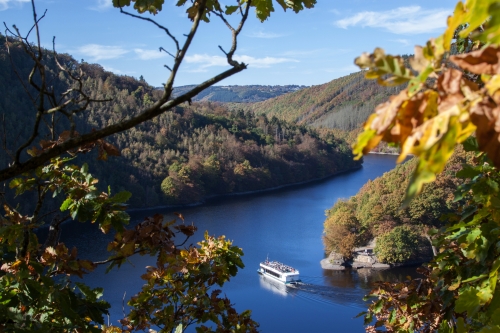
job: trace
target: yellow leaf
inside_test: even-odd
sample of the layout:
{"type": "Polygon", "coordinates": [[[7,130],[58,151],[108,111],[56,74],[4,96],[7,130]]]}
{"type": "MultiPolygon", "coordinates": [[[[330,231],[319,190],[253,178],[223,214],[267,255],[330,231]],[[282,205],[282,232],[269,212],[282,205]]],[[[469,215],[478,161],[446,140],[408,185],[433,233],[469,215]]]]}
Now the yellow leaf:
{"type": "Polygon", "coordinates": [[[455,32],[458,27],[462,24],[466,22],[467,15],[466,14],[466,7],[462,2],[458,2],[455,8],[453,15],[448,17],[447,22],[448,27],[443,35],[442,43],[444,50],[448,51],[450,50],[451,42],[454,37],[455,32]]]}
{"type": "Polygon", "coordinates": [[[467,27],[460,32],[460,37],[465,38],[484,23],[488,19],[490,15],[489,8],[495,1],[489,0],[468,0],[465,5],[464,11],[466,11],[465,15],[462,15],[462,24],[467,23],[467,27]]]}
{"type": "Polygon", "coordinates": [[[21,260],[19,260],[15,261],[11,266],[10,265],[11,269],[15,269],[20,266],[22,262],[21,260]]]}
{"type": "Polygon", "coordinates": [[[486,82],[485,86],[488,92],[492,97],[499,88],[500,90],[500,75],[494,75],[486,82]]]}
{"type": "MultiPolygon", "coordinates": [[[[358,135],[357,140],[353,147],[353,152],[356,160],[361,158],[365,154],[378,145],[382,139],[383,135],[377,135],[375,130],[371,129],[366,129],[358,135]]],[[[369,117],[377,116],[373,114],[369,117]]]]}

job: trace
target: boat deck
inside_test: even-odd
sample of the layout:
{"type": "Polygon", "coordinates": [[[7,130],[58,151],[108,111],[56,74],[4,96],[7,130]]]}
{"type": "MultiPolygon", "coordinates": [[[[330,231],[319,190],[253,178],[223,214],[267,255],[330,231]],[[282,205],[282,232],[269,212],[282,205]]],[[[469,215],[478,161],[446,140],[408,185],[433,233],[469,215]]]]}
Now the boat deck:
{"type": "Polygon", "coordinates": [[[274,269],[282,273],[297,273],[299,272],[295,269],[289,266],[279,262],[275,261],[264,261],[266,262],[262,262],[261,264],[274,269]]]}

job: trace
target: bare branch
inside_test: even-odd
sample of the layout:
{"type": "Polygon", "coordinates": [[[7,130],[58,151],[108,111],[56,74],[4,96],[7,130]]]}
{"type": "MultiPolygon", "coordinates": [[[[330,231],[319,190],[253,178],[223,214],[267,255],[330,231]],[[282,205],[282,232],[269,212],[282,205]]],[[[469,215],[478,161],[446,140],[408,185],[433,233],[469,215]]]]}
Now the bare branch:
{"type": "Polygon", "coordinates": [[[176,46],[177,52],[181,51],[180,50],[179,43],[175,37],[176,36],[173,36],[167,28],[161,25],[155,21],[149,18],[144,17],[134,14],[125,11],[121,8],[120,7],[120,12],[126,15],[142,20],[150,22],[157,26],[159,28],[165,31],[168,36],[173,40],[176,46]]]}
{"type": "Polygon", "coordinates": [[[169,55],[173,58],[175,59],[175,56],[166,50],[162,47],[159,48],[160,52],[163,51],[169,55]]]}
{"type": "MultiPolygon", "coordinates": [[[[170,70],[170,76],[165,84],[163,96],[154,104],[133,117],[83,135],[71,135],[69,139],[41,153],[37,156],[28,158],[25,162],[19,160],[21,152],[32,143],[38,134],[38,128],[42,115],[60,113],[67,117],[71,122],[71,133],[75,132],[75,126],[71,119],[75,113],[85,110],[90,102],[100,102],[108,100],[92,100],[83,91],[82,75],[77,76],[60,64],[56,56],[56,62],[59,68],[66,73],[77,83],[77,87],[70,89],[63,93],[61,98],[69,97],[66,101],[62,99],[54,106],[46,111],[39,107],[33,133],[29,140],[18,149],[14,163],[8,167],[0,171],[0,182],[36,168],[47,162],[51,159],[80,146],[91,143],[116,133],[124,131],[153,118],[185,102],[189,102],[192,98],[207,88],[245,69],[246,64],[231,60],[237,46],[237,38],[248,16],[251,0],[247,3],[239,25],[236,29],[232,28],[232,47],[226,54],[228,61],[233,67],[200,84],[188,92],[175,98],[170,99],[174,81],[180,66],[186,54],[197,31],[200,22],[205,13],[206,7],[206,0],[202,0],[199,4],[197,13],[194,18],[192,26],[184,44],[178,51],[172,67],[164,66],[170,70]],[[71,94],[75,92],[80,94],[80,98],[69,98],[71,94]],[[77,106],[73,111],[66,110],[72,105],[77,106]]],[[[34,67],[40,70],[42,76],[43,66],[34,54],[28,51],[35,63],[34,67]]],[[[151,19],[146,19],[120,10],[125,14],[152,22],[161,28],[166,29],[151,19]]],[[[41,91],[41,100],[46,90],[44,83],[45,77],[43,76],[41,91]]]]}
{"type": "Polygon", "coordinates": [[[106,259],[107,260],[97,261],[93,262],[94,265],[101,265],[109,263],[114,261],[126,259],[134,255],[144,251],[144,249],[136,249],[133,253],[127,256],[123,256],[113,257],[106,259]]]}
{"type": "Polygon", "coordinates": [[[50,160],[68,151],[111,135],[117,133],[127,130],[143,122],[151,119],[189,100],[207,88],[233,75],[246,69],[246,65],[242,63],[200,84],[188,92],[171,100],[166,101],[164,96],[157,102],[135,117],[129,119],[93,132],[72,138],[54,147],[35,157],[30,158],[24,162],[19,162],[0,170],[0,181],[4,181],[13,177],[34,169],[42,165],[50,160]]]}
{"type": "Polygon", "coordinates": [[[229,52],[225,52],[221,46],[218,46],[226,56],[229,64],[233,66],[239,63],[232,58],[237,48],[237,38],[243,27],[248,17],[249,12],[252,0],[248,0],[244,11],[241,11],[241,5],[240,8],[240,12],[242,13],[242,17],[240,22],[237,28],[235,30],[230,24],[225,17],[223,11],[212,11],[213,14],[217,16],[222,20],[232,33],[232,43],[231,48],[229,52]]]}
{"type": "MultiPolygon", "coordinates": [[[[6,41],[5,43],[7,51],[11,64],[13,70],[19,81],[22,85],[26,93],[30,99],[33,104],[35,103],[35,99],[31,94],[20,75],[14,62],[11,54],[10,49],[8,38],[6,37],[6,41]]],[[[7,26],[5,22],[4,21],[4,25],[6,28],[6,36],[7,36],[7,32],[8,32],[15,36],[15,35],[7,26]]]]}
{"type": "Polygon", "coordinates": [[[191,29],[182,48],[177,52],[177,56],[175,57],[175,61],[169,77],[164,87],[164,96],[162,97],[170,98],[171,93],[173,88],[173,84],[179,68],[184,58],[197,31],[200,22],[206,9],[206,0],[201,0],[198,5],[198,10],[193,22],[191,29]]]}

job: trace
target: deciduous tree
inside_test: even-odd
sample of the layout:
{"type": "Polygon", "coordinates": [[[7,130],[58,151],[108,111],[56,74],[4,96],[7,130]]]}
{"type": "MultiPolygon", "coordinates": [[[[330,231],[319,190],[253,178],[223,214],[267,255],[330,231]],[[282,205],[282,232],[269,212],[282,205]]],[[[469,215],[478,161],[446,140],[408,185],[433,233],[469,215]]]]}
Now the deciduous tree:
{"type": "MultiPolygon", "coordinates": [[[[185,224],[183,216],[179,214],[180,223],[157,214],[146,219],[132,228],[127,228],[129,217],[125,210],[130,193],[124,191],[113,195],[110,189],[102,191],[86,166],[72,165],[74,156],[97,148],[100,160],[119,154],[118,149],[104,140],[109,135],[124,131],[153,118],[185,102],[206,88],[247,68],[246,64],[234,61],[238,37],[248,17],[251,8],[255,8],[258,20],[265,21],[274,9],[272,1],[241,0],[223,8],[218,0],[177,1],[177,6],[184,6],[192,27],[182,42],[158,21],[139,15],[145,12],[159,15],[165,0],[113,0],[113,4],[124,14],[157,26],[174,46],[174,52],[168,52],[173,58],[162,94],[153,101],[139,89],[127,97],[131,106],[142,96],[144,108],[115,122],[107,123],[95,130],[77,128],[76,117],[85,112],[90,104],[106,100],[91,96],[86,89],[83,69],[96,69],[88,64],[64,63],[54,49],[50,54],[41,47],[39,24],[46,14],[39,17],[32,0],[34,26],[24,37],[15,26],[7,29],[6,47],[22,47],[34,62],[29,77],[23,83],[34,110],[34,119],[30,137],[9,152],[13,160],[0,172],[0,181],[10,180],[10,186],[19,196],[31,191],[37,194],[33,212],[25,213],[7,202],[3,205],[5,212],[0,218],[0,330],[8,332],[48,331],[53,332],[125,332],[150,328],[164,332],[181,332],[194,323],[201,332],[254,332],[258,325],[250,317],[250,311],[237,313],[230,301],[217,290],[243,267],[241,250],[223,237],[212,237],[207,234],[197,247],[184,245],[197,229],[194,225],[185,224]],[[128,303],[133,309],[121,322],[121,328],[104,326],[104,317],[110,305],[102,299],[103,289],[91,289],[83,283],[73,283],[72,278],[90,273],[99,265],[110,264],[109,269],[124,264],[128,257],[136,254],[156,256],[156,267],[149,267],[143,278],[146,282],[143,290],[128,303]],[[180,96],[172,97],[172,88],[179,69],[202,22],[212,18],[221,19],[230,30],[231,48],[223,51],[231,68],[198,85],[180,96]],[[109,258],[100,262],[79,258],[77,248],[70,249],[58,240],[62,223],[70,219],[95,224],[105,233],[114,232],[114,240],[108,244],[109,258]],[[50,196],[61,201],[59,214],[42,214],[43,201],[50,196]],[[70,77],[74,85],[65,91],[57,91],[57,79],[70,77]],[[42,243],[36,231],[49,220],[48,237],[42,243]],[[48,70],[47,61],[55,61],[60,71],[54,78],[48,70]],[[226,18],[231,14],[239,16],[239,23],[233,27],[226,18]],[[132,5],[139,14],[127,12],[123,8],[132,5]],[[27,39],[32,31],[37,38],[34,44],[27,39]],[[41,135],[46,124],[48,131],[41,135]]],[[[276,0],[282,8],[297,11],[314,6],[316,0],[276,0]]],[[[99,85],[103,92],[110,90],[112,82],[100,80],[99,85]]]]}
{"type": "Polygon", "coordinates": [[[417,195],[425,184],[433,181],[438,173],[443,170],[456,145],[463,143],[465,148],[476,153],[477,166],[466,165],[456,174],[464,180],[456,194],[456,200],[464,200],[464,204],[453,214],[446,216],[447,226],[434,236],[439,253],[427,267],[422,268],[423,278],[396,284],[382,283],[371,293],[378,299],[371,304],[365,315],[365,324],[375,324],[366,328],[369,333],[381,327],[390,332],[500,332],[500,291],[497,286],[500,255],[498,247],[500,217],[498,201],[500,179],[498,169],[500,165],[500,130],[498,126],[500,95],[500,3],[492,0],[479,1],[469,0],[457,3],[453,15],[448,18],[446,31],[438,38],[429,40],[424,47],[416,47],[414,58],[410,60],[411,68],[406,67],[401,57],[386,55],[382,49],[377,49],[371,54],[364,54],[355,60],[357,65],[366,70],[366,75],[384,85],[408,84],[407,88],[377,107],[374,114],[369,117],[354,149],[359,156],[373,148],[382,140],[401,145],[400,162],[409,154],[415,154],[420,159],[407,191],[405,205],[417,195]]]}

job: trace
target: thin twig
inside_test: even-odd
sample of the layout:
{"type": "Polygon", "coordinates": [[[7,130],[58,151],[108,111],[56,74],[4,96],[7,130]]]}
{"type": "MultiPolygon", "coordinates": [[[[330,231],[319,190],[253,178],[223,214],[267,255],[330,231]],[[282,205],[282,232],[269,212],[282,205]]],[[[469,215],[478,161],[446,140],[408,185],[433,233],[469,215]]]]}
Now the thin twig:
{"type": "Polygon", "coordinates": [[[180,50],[179,43],[175,37],[170,33],[169,29],[168,29],[155,21],[149,18],[144,17],[134,14],[125,11],[121,8],[120,7],[120,12],[126,15],[142,20],[150,22],[157,26],[159,28],[165,31],[168,36],[173,40],[176,46],[177,52],[181,51],[180,50]]]}
{"type": "MultiPolygon", "coordinates": [[[[173,88],[174,81],[180,66],[197,31],[200,22],[205,13],[206,7],[206,0],[201,0],[198,4],[198,11],[195,17],[190,31],[185,42],[179,51],[172,67],[168,67],[171,71],[170,75],[166,83],[163,96],[151,106],[145,109],[138,115],[84,135],[74,136],[67,140],[43,152],[37,156],[29,158],[23,162],[19,161],[20,152],[29,145],[22,145],[23,149],[18,150],[18,156],[14,164],[7,167],[0,171],[0,182],[33,169],[49,161],[50,159],[83,145],[91,143],[113,134],[124,131],[153,118],[171,109],[176,106],[188,101],[202,91],[211,86],[245,69],[247,65],[233,61],[232,62],[232,68],[223,72],[200,84],[188,92],[175,98],[170,99],[173,88]]],[[[234,29],[232,47],[228,55],[228,59],[232,61],[232,56],[236,48],[236,39],[248,15],[251,0],[249,0],[238,29],[234,29]]],[[[61,109],[56,106],[52,113],[61,113],[61,109]]],[[[87,106],[86,102],[76,110],[83,110],[87,106]]],[[[36,64],[37,62],[36,58],[32,52],[30,55],[36,64]]],[[[37,122],[33,134],[38,134],[37,129],[37,122]]],[[[29,144],[34,140],[34,136],[28,140],[29,144]]],[[[80,85],[76,90],[83,93],[80,85]]],[[[137,15],[131,14],[132,18],[137,15]]],[[[29,52],[25,44],[24,47],[29,52]]],[[[85,95],[81,97],[85,100],[85,95]]]]}
{"type": "Polygon", "coordinates": [[[163,51],[169,55],[173,58],[175,59],[175,56],[162,47],[159,48],[160,52],[163,51]]]}
{"type": "Polygon", "coordinates": [[[235,30],[230,24],[225,17],[223,11],[212,11],[212,13],[220,18],[225,24],[232,33],[232,43],[231,48],[229,52],[225,52],[221,46],[218,46],[226,56],[229,64],[233,66],[237,66],[238,62],[233,60],[233,56],[237,48],[237,38],[243,27],[248,17],[249,12],[252,0],[248,0],[244,11],[242,14],[242,18],[237,28],[235,30]]]}

